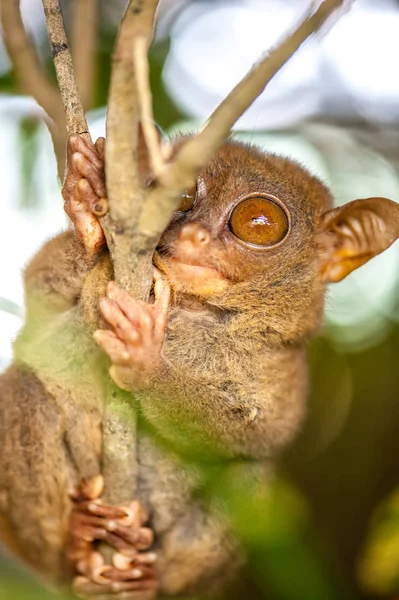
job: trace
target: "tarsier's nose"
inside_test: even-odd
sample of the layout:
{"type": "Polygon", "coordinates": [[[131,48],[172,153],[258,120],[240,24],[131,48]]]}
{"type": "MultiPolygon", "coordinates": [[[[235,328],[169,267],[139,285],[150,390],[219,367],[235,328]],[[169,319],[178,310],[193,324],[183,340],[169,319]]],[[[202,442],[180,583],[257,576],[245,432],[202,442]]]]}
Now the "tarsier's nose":
{"type": "Polygon", "coordinates": [[[196,223],[188,223],[183,226],[180,231],[179,236],[179,240],[183,242],[190,242],[196,248],[200,248],[205,246],[209,243],[210,239],[210,234],[206,228],[196,223]]]}

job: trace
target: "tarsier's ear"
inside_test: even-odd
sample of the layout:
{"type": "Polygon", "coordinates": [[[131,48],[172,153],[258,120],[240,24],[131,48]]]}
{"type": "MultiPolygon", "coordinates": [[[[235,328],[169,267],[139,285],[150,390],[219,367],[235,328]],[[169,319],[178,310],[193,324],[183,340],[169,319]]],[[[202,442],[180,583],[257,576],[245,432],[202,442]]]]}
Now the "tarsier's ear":
{"type": "MultiPolygon", "coordinates": [[[[149,159],[149,155],[141,124],[139,122],[138,138],[137,161],[139,174],[141,179],[144,184],[150,179],[152,175],[151,170],[149,159]]],[[[162,139],[162,133],[159,127],[157,125],[155,128],[158,135],[159,143],[162,139]]]]}
{"type": "Polygon", "coordinates": [[[385,198],[370,198],[362,200],[355,200],[343,206],[324,213],[321,218],[320,227],[320,241],[323,253],[321,272],[322,280],[326,282],[336,282],[340,281],[357,268],[389,247],[399,236],[399,204],[385,198]]]}

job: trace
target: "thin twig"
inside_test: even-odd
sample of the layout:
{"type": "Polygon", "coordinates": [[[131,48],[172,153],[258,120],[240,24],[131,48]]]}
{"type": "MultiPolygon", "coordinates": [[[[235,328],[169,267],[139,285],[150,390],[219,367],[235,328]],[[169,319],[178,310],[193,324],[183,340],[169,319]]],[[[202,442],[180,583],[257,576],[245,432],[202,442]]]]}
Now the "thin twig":
{"type": "Polygon", "coordinates": [[[319,30],[333,12],[347,4],[347,0],[325,0],[315,12],[308,14],[294,32],[268,53],[229,94],[218,107],[201,133],[189,140],[178,153],[176,158],[164,172],[160,180],[160,184],[148,198],[140,219],[139,228],[149,245],[153,245],[162,233],[166,222],[170,219],[179,201],[179,195],[193,184],[200,171],[226,139],[232,127],[236,121],[262,92],[273,77],[298,49],[306,39],[319,30]]]}
{"type": "Polygon", "coordinates": [[[83,136],[86,140],[90,141],[90,136],[81,101],[79,95],[74,74],[72,60],[65,31],[61,8],[58,0],[42,0],[50,44],[56,71],[57,78],[61,93],[66,115],[66,125],[68,134],[78,133],[83,136]]]}
{"type": "Polygon", "coordinates": [[[149,42],[147,38],[141,36],[134,39],[133,50],[133,62],[136,79],[137,94],[140,112],[140,117],[141,125],[149,156],[150,167],[155,178],[160,178],[164,167],[164,162],[161,150],[158,131],[154,122],[152,106],[152,96],[149,81],[149,75],[148,52],[149,42]]]}
{"type": "Polygon", "coordinates": [[[50,132],[53,141],[57,162],[58,173],[62,181],[65,159],[65,143],[66,139],[64,110],[59,89],[50,81],[41,65],[35,48],[25,29],[21,16],[19,0],[0,0],[0,14],[3,40],[16,75],[19,86],[23,92],[32,96],[44,110],[50,119],[45,120],[50,132]]]}
{"type": "Polygon", "coordinates": [[[98,0],[72,0],[72,9],[71,47],[77,85],[83,106],[86,111],[92,108],[95,88],[95,64],[98,26],[98,20],[99,4],[98,0]]]}

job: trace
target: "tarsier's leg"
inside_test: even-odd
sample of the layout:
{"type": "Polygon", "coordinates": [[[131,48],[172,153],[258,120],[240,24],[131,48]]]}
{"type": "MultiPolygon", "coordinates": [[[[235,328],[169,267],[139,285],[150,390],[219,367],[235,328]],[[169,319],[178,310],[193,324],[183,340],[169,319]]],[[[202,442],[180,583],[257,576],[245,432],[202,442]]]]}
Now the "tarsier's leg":
{"type": "Polygon", "coordinates": [[[157,586],[157,580],[153,564],[157,558],[155,553],[147,551],[153,540],[152,530],[143,526],[148,518],[138,501],[132,502],[129,507],[109,506],[103,505],[100,498],[103,488],[103,476],[97,476],[88,482],[84,482],[74,495],[74,506],[70,521],[70,538],[67,556],[79,574],[74,580],[73,587],[76,594],[82,596],[99,596],[109,593],[121,595],[130,598],[150,599],[154,596],[157,586]],[[96,550],[96,545],[100,540],[107,543],[117,551],[113,554],[112,565],[106,565],[102,555],[96,550]]]}

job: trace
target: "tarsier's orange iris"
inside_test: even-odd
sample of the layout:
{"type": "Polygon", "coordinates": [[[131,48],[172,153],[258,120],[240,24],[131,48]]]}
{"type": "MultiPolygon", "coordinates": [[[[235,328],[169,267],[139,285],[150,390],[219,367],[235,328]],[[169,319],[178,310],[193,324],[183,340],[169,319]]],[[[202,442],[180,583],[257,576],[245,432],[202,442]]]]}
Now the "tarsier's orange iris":
{"type": "Polygon", "coordinates": [[[180,212],[187,212],[192,209],[196,200],[197,188],[196,184],[189,189],[184,192],[183,193],[181,202],[177,210],[180,212]]]}
{"type": "Polygon", "coordinates": [[[243,201],[235,207],[231,215],[229,225],[233,234],[243,241],[249,243],[262,246],[271,246],[276,244],[282,240],[286,235],[289,228],[289,224],[287,216],[283,209],[276,203],[271,200],[261,197],[253,197],[243,201]]]}

